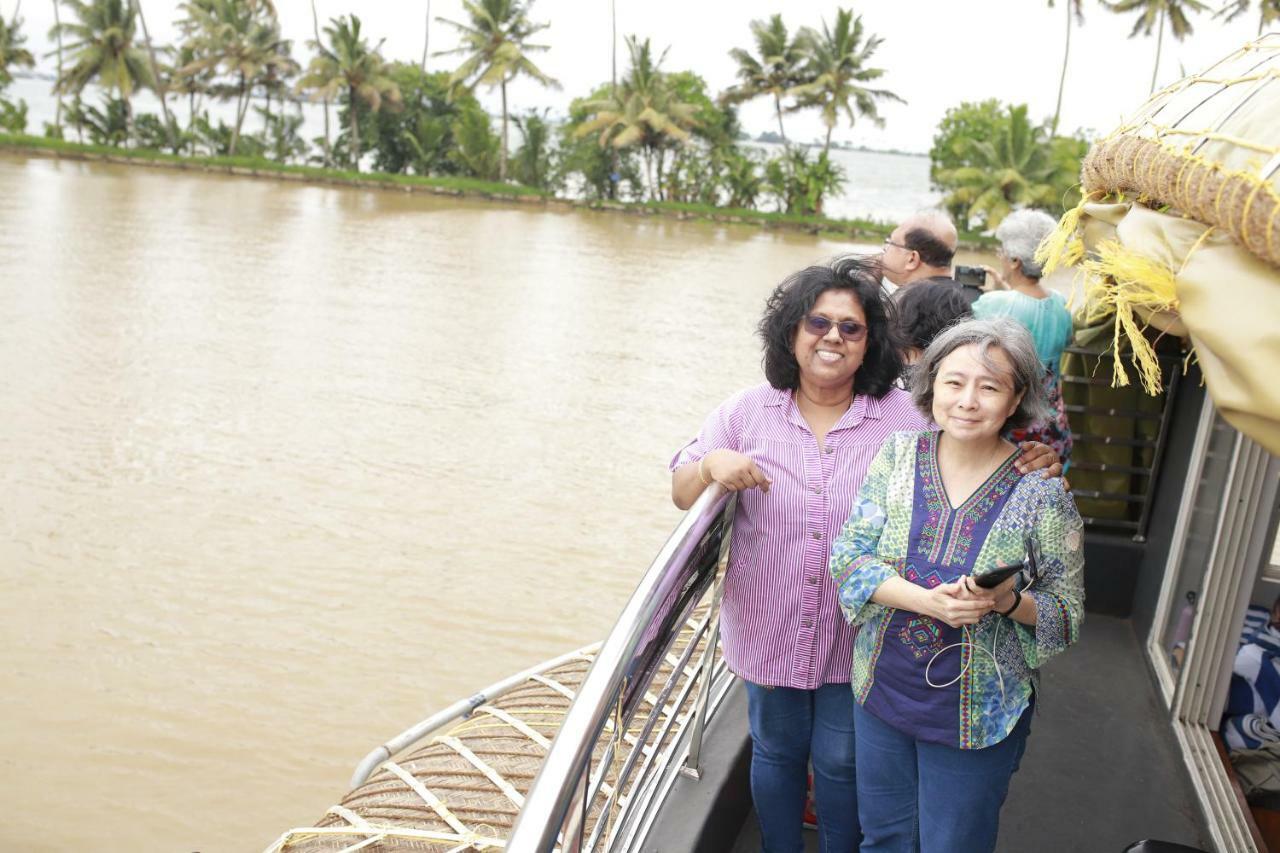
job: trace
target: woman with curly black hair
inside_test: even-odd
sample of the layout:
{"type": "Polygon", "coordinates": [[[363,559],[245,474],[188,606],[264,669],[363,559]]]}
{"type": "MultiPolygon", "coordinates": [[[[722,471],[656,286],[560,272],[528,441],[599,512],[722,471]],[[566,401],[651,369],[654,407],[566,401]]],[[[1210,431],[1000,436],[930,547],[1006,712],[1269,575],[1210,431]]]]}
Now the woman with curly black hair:
{"type": "MultiPolygon", "coordinates": [[[[871,462],[885,439],[896,431],[926,429],[929,425],[906,392],[893,385],[902,371],[902,348],[893,307],[881,289],[881,270],[876,259],[849,257],[796,272],[772,292],[758,330],[764,344],[763,368],[768,382],[734,395],[709,416],[698,435],[671,460],[673,501],[687,509],[713,481],[739,493],[722,606],[721,629],[726,662],[747,683],[750,729],[754,745],[751,784],[765,851],[800,851],[808,764],[811,758],[822,850],[855,851],[861,837],[856,808],[852,695],[849,687],[853,633],[841,615],[827,565],[831,543],[848,515],[871,462]]],[[[1018,464],[1025,471],[1053,464],[1052,452],[1025,454],[1018,464]]]]}

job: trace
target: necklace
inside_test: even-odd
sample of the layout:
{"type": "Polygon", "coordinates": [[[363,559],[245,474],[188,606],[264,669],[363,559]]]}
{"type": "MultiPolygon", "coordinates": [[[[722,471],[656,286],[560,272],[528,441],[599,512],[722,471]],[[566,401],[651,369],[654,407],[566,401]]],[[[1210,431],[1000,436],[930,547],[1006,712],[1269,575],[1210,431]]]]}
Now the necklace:
{"type": "Polygon", "coordinates": [[[815,400],[802,389],[804,388],[797,386],[797,403],[800,398],[815,406],[822,408],[834,408],[847,409],[850,407],[853,397],[852,391],[848,398],[834,403],[825,403],[815,400]]]}

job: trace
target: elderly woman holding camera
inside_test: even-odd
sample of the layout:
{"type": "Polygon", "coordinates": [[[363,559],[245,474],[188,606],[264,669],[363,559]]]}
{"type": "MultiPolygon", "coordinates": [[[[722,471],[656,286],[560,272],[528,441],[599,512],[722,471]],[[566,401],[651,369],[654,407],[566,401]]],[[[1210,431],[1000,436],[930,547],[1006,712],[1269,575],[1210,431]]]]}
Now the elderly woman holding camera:
{"type": "MultiPolygon", "coordinates": [[[[713,481],[739,494],[723,595],[721,626],[724,655],[730,668],[747,682],[749,722],[753,745],[751,786],[765,852],[790,853],[803,850],[802,825],[809,761],[812,757],[821,849],[852,852],[859,844],[854,765],[853,705],[849,685],[853,632],[841,617],[827,568],[831,539],[848,516],[869,464],[885,438],[896,430],[925,428],[928,419],[894,383],[901,371],[900,346],[890,304],[880,288],[881,267],[874,259],[844,258],[830,265],[809,267],[789,277],[770,297],[758,329],[764,343],[764,369],[768,382],[733,395],[707,418],[699,435],[671,460],[673,501],[686,510],[713,481]]],[[[1061,471],[1051,450],[1035,445],[1015,464],[1050,475],[1061,471]]]]}
{"type": "Polygon", "coordinates": [[[1073,442],[1069,424],[1063,405],[1059,374],[1062,352],[1072,339],[1073,331],[1072,318],[1063,296],[1041,285],[1042,264],[1034,258],[1040,244],[1056,227],[1055,219],[1041,211],[1021,210],[1008,215],[996,229],[995,235],[1000,244],[997,252],[1001,270],[985,267],[996,289],[983,294],[971,307],[976,318],[1010,317],[1024,326],[1033,338],[1037,353],[1045,369],[1044,386],[1050,411],[1045,418],[1014,434],[1014,439],[1039,441],[1052,447],[1068,467],[1073,442]]]}
{"type": "Polygon", "coordinates": [[[851,682],[855,704],[857,790],[864,852],[986,853],[995,849],[999,813],[1029,732],[1038,666],[1076,641],[1083,616],[1082,521],[1061,481],[1020,474],[1013,465],[1018,449],[1001,435],[1040,416],[1045,406],[1040,361],[1030,335],[1012,320],[966,320],[942,333],[926,350],[911,377],[911,395],[921,414],[937,423],[937,431],[901,432],[890,437],[871,464],[850,516],[834,544],[829,568],[841,606],[858,631],[851,682]]]}

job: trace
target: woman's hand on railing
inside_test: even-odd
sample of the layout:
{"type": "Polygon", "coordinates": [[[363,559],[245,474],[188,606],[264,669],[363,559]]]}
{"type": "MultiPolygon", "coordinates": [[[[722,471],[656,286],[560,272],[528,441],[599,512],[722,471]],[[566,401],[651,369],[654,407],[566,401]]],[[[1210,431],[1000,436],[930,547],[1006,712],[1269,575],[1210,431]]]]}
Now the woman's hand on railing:
{"type": "Polygon", "coordinates": [[[772,482],[749,456],[732,450],[721,449],[709,452],[703,459],[704,480],[721,483],[728,491],[734,492],[758,487],[766,494],[772,482]]]}
{"type": "Polygon", "coordinates": [[[730,493],[752,488],[760,488],[762,492],[767,492],[772,481],[747,455],[728,449],[717,449],[708,452],[697,462],[687,463],[674,470],[672,480],[672,498],[677,507],[683,510],[689,509],[708,486],[718,481],[730,493]]]}

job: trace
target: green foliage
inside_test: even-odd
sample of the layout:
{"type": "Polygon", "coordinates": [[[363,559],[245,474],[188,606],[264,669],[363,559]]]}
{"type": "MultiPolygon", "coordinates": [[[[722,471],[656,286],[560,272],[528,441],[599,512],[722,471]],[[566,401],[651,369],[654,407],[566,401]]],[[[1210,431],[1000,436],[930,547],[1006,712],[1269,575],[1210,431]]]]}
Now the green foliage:
{"type": "Polygon", "coordinates": [[[740,83],[723,92],[722,99],[725,103],[735,104],[769,95],[773,100],[781,141],[786,144],[786,137],[782,118],[783,112],[782,99],[789,95],[791,89],[805,82],[801,66],[804,60],[804,50],[799,37],[791,38],[780,14],[775,14],[768,21],[752,20],[750,26],[756,49],[756,56],[741,48],[732,48],[730,56],[738,66],[736,73],[740,83]]]}
{"type": "Polygon", "coordinates": [[[262,137],[264,154],[271,159],[281,163],[305,162],[309,146],[305,139],[299,133],[304,118],[300,112],[289,114],[282,112],[271,113],[260,107],[254,108],[264,120],[265,128],[262,137]]]}
{"type": "Polygon", "coordinates": [[[342,152],[345,162],[359,172],[362,136],[358,121],[363,110],[378,114],[385,103],[392,110],[400,109],[402,95],[391,74],[391,69],[380,53],[382,41],[372,47],[361,35],[361,19],[353,15],[334,19],[324,30],[328,43],[310,43],[318,54],[311,62],[305,75],[296,83],[299,90],[312,92],[331,100],[337,99],[348,108],[343,111],[346,128],[334,149],[335,154],[342,152]]]}
{"type": "Polygon", "coordinates": [[[126,116],[130,113],[129,103],[134,91],[140,87],[156,88],[156,84],[144,50],[135,44],[137,17],[131,0],[58,0],[73,16],[53,29],[68,41],[65,48],[71,56],[55,86],[57,93],[77,95],[90,83],[95,82],[109,91],[114,91],[123,102],[126,116]]]}
{"type": "Polygon", "coordinates": [[[843,169],[831,161],[827,151],[821,151],[815,159],[810,160],[804,148],[791,148],[779,157],[768,162],[765,168],[764,189],[776,199],[781,212],[790,214],[813,215],[822,216],[824,199],[830,194],[839,192],[847,179],[843,169]]]}
{"type": "Polygon", "coordinates": [[[931,153],[931,176],[936,187],[948,193],[943,202],[963,230],[977,227],[993,230],[1011,210],[1031,206],[1060,216],[1064,204],[1071,204],[1079,198],[1077,185],[1081,161],[1089,146],[1083,137],[1050,137],[1047,126],[1033,124],[1028,118],[1026,105],[1004,107],[994,100],[976,104],[965,103],[948,111],[940,124],[931,153]]]}
{"type": "Polygon", "coordinates": [[[878,101],[906,102],[900,97],[887,89],[868,88],[865,84],[883,77],[884,69],[866,67],[883,40],[880,36],[864,32],[860,16],[854,16],[848,9],[838,9],[834,26],[828,26],[824,20],[821,33],[808,27],[803,29],[799,37],[806,61],[803,73],[805,82],[789,91],[797,100],[794,110],[817,108],[827,129],[824,150],[829,150],[832,133],[843,113],[851,127],[859,116],[866,116],[878,126],[885,124],[878,113],[878,101]]]}
{"type": "Polygon", "coordinates": [[[462,110],[453,123],[452,130],[455,146],[447,155],[461,174],[485,180],[497,180],[500,172],[501,142],[490,126],[489,116],[477,106],[462,110]]]}
{"type": "Polygon", "coordinates": [[[540,113],[535,110],[522,117],[513,117],[514,121],[522,136],[522,144],[512,158],[512,175],[519,183],[548,191],[554,191],[561,182],[561,175],[557,165],[558,153],[555,149],[552,128],[547,120],[546,112],[540,113]]]}
{"type": "Polygon", "coordinates": [[[938,184],[938,172],[969,164],[969,140],[994,139],[1007,123],[1007,113],[1004,106],[995,98],[979,102],[962,102],[959,106],[948,109],[938,126],[929,155],[931,161],[930,178],[934,189],[946,189],[938,184]]]}
{"type": "Polygon", "coordinates": [[[231,143],[231,154],[236,153],[240,134],[250,105],[250,94],[255,87],[265,88],[269,94],[282,92],[284,80],[297,74],[300,66],[290,57],[291,43],[283,38],[274,7],[270,0],[188,0],[181,5],[185,17],[178,22],[184,37],[182,48],[183,65],[179,68],[180,88],[186,90],[197,83],[216,96],[235,96],[235,118],[231,143]]]}
{"type": "Polygon", "coordinates": [[[693,120],[691,130],[694,137],[702,139],[714,147],[733,145],[742,133],[735,107],[717,104],[709,95],[706,83],[702,77],[691,71],[682,71],[667,74],[667,83],[676,101],[693,106],[693,120]]]}
{"type": "Polygon", "coordinates": [[[627,42],[631,66],[615,91],[612,87],[596,90],[604,96],[581,103],[581,110],[588,115],[576,125],[575,133],[580,136],[596,135],[600,145],[621,149],[640,146],[644,161],[646,178],[650,199],[658,199],[661,194],[664,151],[688,140],[696,124],[699,105],[682,101],[668,74],[659,69],[667,51],[654,58],[648,38],[642,41],[628,35],[627,42]],[[654,175],[655,159],[657,168],[656,179],[654,175]]]}
{"type": "Polygon", "coordinates": [[[569,121],[561,126],[558,150],[558,171],[560,184],[570,183],[587,200],[618,200],[626,198],[642,198],[645,191],[642,170],[633,149],[620,149],[601,146],[595,137],[584,137],[576,132],[586,117],[584,103],[604,97],[608,89],[607,85],[597,90],[590,98],[576,100],[571,104],[569,121]]]}
{"type": "Polygon", "coordinates": [[[181,154],[191,142],[190,134],[180,128],[176,119],[170,116],[170,126],[166,128],[165,124],[161,118],[151,113],[144,113],[133,117],[132,138],[135,145],[140,148],[159,151],[167,150],[175,154],[181,154]]]}
{"type": "Polygon", "coordinates": [[[453,123],[466,109],[479,109],[479,103],[468,91],[452,91],[448,72],[424,73],[417,64],[393,63],[388,67],[388,75],[400,91],[402,107],[397,111],[380,111],[368,121],[361,119],[361,127],[366,128],[363,142],[373,154],[375,170],[397,173],[410,172],[421,175],[458,173],[459,167],[447,155],[454,148],[453,123]]]}
{"type": "Polygon", "coordinates": [[[123,99],[104,97],[102,110],[90,105],[86,105],[77,95],[68,107],[65,118],[67,125],[76,129],[78,134],[82,136],[86,135],[94,145],[123,146],[128,138],[128,119],[126,103],[123,99]]]}
{"type": "Polygon", "coordinates": [[[13,79],[10,71],[11,67],[34,67],[36,61],[30,51],[23,47],[27,39],[21,32],[21,19],[17,18],[15,13],[14,19],[6,21],[0,13],[0,93],[4,90],[13,79]]]}
{"type": "Polygon", "coordinates": [[[519,76],[529,77],[544,86],[559,88],[559,83],[547,75],[530,59],[529,54],[549,50],[548,46],[530,43],[529,38],[548,27],[549,23],[534,23],[527,16],[533,0],[463,0],[463,7],[468,17],[466,24],[442,18],[436,19],[455,28],[462,43],[458,47],[437,55],[461,54],[465,57],[450,79],[453,83],[471,90],[482,84],[490,88],[500,87],[502,92],[502,132],[499,173],[500,179],[505,180],[507,167],[507,84],[519,76]]]}
{"type": "Polygon", "coordinates": [[[17,134],[25,133],[28,110],[26,102],[20,99],[15,103],[0,97],[0,131],[17,134]]]}

